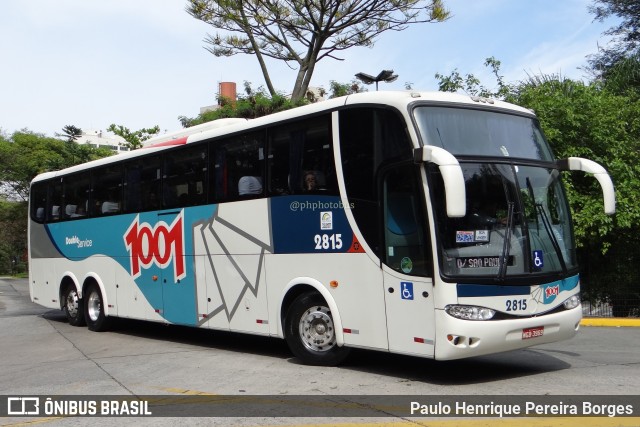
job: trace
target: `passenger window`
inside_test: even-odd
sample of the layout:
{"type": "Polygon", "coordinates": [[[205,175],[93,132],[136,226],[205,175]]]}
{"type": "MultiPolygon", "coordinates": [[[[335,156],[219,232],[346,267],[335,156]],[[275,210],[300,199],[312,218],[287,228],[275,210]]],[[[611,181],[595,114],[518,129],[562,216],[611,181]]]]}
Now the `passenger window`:
{"type": "Polygon", "coordinates": [[[94,216],[111,215],[121,212],[122,206],[122,165],[114,165],[94,170],[92,177],[92,199],[90,209],[90,214],[94,216]]]}
{"type": "Polygon", "coordinates": [[[198,144],[199,145],[168,152],[164,154],[164,178],[163,185],[164,207],[168,208],[193,206],[204,204],[206,200],[205,188],[207,167],[206,158],[206,145],[198,144]]]}
{"type": "Polygon", "coordinates": [[[221,202],[249,198],[261,197],[264,193],[264,132],[260,131],[249,134],[237,136],[230,140],[215,142],[212,151],[213,168],[212,179],[213,197],[216,202],[221,202]]]}
{"type": "Polygon", "coordinates": [[[48,202],[49,210],[47,220],[50,222],[60,221],[63,218],[64,200],[63,186],[60,178],[57,178],[57,180],[50,183],[49,188],[49,204],[48,202]]]}
{"type": "Polygon", "coordinates": [[[160,209],[162,201],[161,182],[162,175],[161,172],[162,160],[160,156],[152,156],[135,160],[125,165],[125,200],[124,212],[134,212],[160,209]]]}
{"type": "Polygon", "coordinates": [[[269,151],[269,166],[270,182],[269,193],[273,195],[288,194],[338,194],[331,135],[330,115],[317,118],[309,119],[276,128],[271,132],[269,151]]]}
{"type": "Polygon", "coordinates": [[[81,173],[64,177],[64,202],[65,204],[63,214],[65,219],[72,219],[85,217],[87,214],[87,209],[89,205],[90,187],[90,177],[88,173],[81,173]]]}
{"type": "Polygon", "coordinates": [[[41,223],[45,221],[46,208],[47,204],[47,186],[46,182],[39,182],[32,185],[29,196],[30,200],[31,210],[31,218],[35,221],[41,223]]]}

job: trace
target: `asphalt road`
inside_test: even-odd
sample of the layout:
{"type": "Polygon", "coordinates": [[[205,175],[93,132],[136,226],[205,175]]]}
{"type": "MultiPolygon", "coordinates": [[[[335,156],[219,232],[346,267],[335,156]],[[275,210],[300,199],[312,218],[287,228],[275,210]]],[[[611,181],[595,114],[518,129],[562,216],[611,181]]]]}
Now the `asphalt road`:
{"type": "MultiPolygon", "coordinates": [[[[110,332],[97,333],[68,325],[62,312],[43,308],[29,301],[27,279],[0,279],[0,395],[194,395],[336,395],[622,395],[637,394],[640,371],[640,328],[583,327],[577,337],[569,341],[545,345],[523,350],[459,361],[443,362],[362,350],[354,351],[344,364],[335,368],[312,367],[298,364],[282,340],[134,321],[118,321],[110,332]]],[[[217,419],[185,418],[180,420],[181,425],[263,425],[322,422],[316,418],[303,420],[287,418],[229,418],[217,419]]],[[[90,425],[88,418],[54,418],[37,421],[57,425],[90,425]]],[[[135,425],[159,425],[156,418],[136,419],[135,425]]],[[[0,425],[13,425],[27,420],[0,418],[0,425]]],[[[101,425],[121,425],[123,420],[101,418],[101,425]]],[[[164,419],[163,423],[172,424],[172,420],[164,419]]],[[[385,421],[404,421],[392,418],[385,421]]]]}

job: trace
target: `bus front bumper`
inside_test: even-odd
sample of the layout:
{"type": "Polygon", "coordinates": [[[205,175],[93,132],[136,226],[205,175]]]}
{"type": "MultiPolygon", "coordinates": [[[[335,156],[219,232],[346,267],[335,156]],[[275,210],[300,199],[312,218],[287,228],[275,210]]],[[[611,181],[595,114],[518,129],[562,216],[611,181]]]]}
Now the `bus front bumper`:
{"type": "Polygon", "coordinates": [[[479,321],[473,321],[458,319],[449,315],[443,310],[436,310],[436,335],[435,360],[450,360],[483,355],[519,349],[541,344],[549,343],[569,339],[577,334],[582,316],[581,307],[577,307],[573,309],[541,316],[518,319],[479,321]]]}

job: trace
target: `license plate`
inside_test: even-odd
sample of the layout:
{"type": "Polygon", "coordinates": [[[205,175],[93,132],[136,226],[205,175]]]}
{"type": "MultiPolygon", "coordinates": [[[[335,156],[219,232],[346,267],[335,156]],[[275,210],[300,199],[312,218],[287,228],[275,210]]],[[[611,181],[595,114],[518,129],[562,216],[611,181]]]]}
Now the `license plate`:
{"type": "Polygon", "coordinates": [[[538,337],[543,336],[544,332],[544,328],[542,325],[541,327],[527,328],[523,329],[522,332],[522,339],[529,339],[538,337]]]}

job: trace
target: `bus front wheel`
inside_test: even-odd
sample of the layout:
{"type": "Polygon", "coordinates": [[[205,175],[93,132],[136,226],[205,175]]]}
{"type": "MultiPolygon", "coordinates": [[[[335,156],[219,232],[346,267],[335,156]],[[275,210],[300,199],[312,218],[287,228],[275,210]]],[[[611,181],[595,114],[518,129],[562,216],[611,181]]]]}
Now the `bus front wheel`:
{"type": "Polygon", "coordinates": [[[338,346],[336,340],[336,333],[331,312],[323,298],[318,293],[306,293],[297,297],[290,306],[285,318],[285,338],[292,353],[303,363],[308,365],[331,366],[337,365],[345,359],[349,352],[348,348],[338,346]]]}
{"type": "Polygon", "coordinates": [[[85,326],[85,321],[83,301],[79,297],[75,286],[70,284],[66,286],[63,296],[63,309],[70,325],[75,326],[85,326]]]}
{"type": "Polygon", "coordinates": [[[97,284],[94,283],[89,285],[85,293],[84,302],[85,300],[84,310],[85,320],[90,331],[101,332],[108,329],[109,320],[105,314],[104,307],[104,301],[100,289],[97,284]]]}

